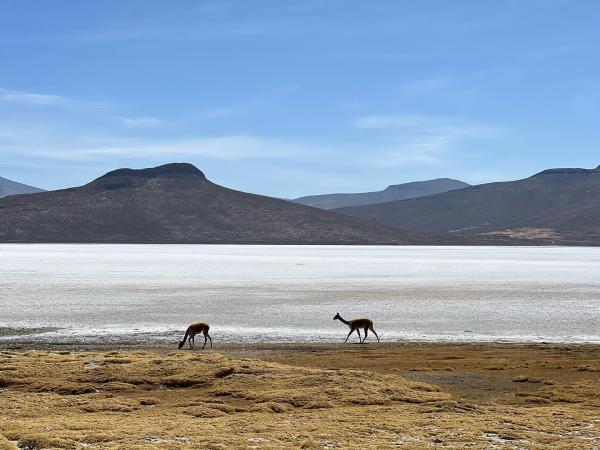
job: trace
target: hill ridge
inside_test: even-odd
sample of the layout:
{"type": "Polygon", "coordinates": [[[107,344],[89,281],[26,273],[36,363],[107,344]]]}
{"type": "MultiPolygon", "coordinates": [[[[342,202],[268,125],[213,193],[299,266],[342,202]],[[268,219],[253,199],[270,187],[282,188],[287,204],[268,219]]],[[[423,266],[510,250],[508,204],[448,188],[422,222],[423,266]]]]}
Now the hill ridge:
{"type": "Polygon", "coordinates": [[[440,243],[444,240],[411,232],[406,232],[384,225],[306,206],[283,200],[238,191],[220,186],[208,180],[201,171],[191,164],[170,164],[147,169],[119,169],[110,172],[83,186],[38,194],[17,196],[0,199],[0,242],[57,242],[172,243],[345,244],[417,244],[440,243]]]}
{"type": "Polygon", "coordinates": [[[537,243],[575,245],[600,245],[600,169],[547,169],[522,180],[483,184],[430,196],[369,205],[335,209],[340,213],[371,220],[404,229],[439,235],[454,235],[494,244],[500,240],[516,243],[537,243]]]}

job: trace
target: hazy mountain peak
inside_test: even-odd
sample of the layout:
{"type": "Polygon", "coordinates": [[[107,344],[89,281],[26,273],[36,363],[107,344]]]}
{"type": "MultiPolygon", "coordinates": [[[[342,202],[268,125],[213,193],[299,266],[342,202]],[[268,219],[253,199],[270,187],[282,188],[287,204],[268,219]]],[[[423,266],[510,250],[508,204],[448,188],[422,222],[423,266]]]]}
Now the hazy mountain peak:
{"type": "Polygon", "coordinates": [[[44,190],[34,187],[13,181],[2,177],[0,177],[0,197],[18,194],[28,194],[35,193],[44,192],[44,190]]]}
{"type": "Polygon", "coordinates": [[[549,175],[585,175],[597,173],[600,173],[600,167],[599,165],[596,169],[573,168],[558,168],[544,170],[532,176],[534,177],[549,175]]]}
{"type": "Polygon", "coordinates": [[[438,178],[430,180],[410,182],[406,183],[390,185],[383,191],[398,190],[404,190],[408,188],[415,187],[430,185],[444,185],[443,189],[450,187],[453,189],[455,189],[469,186],[469,184],[462,182],[462,181],[450,178],[438,178]]]}
{"type": "Polygon", "coordinates": [[[452,190],[466,188],[469,184],[456,180],[448,178],[439,178],[434,180],[418,181],[388,186],[387,188],[381,191],[357,193],[347,193],[316,195],[298,198],[294,200],[295,202],[323,209],[333,209],[343,207],[374,204],[438,194],[452,190]]]}

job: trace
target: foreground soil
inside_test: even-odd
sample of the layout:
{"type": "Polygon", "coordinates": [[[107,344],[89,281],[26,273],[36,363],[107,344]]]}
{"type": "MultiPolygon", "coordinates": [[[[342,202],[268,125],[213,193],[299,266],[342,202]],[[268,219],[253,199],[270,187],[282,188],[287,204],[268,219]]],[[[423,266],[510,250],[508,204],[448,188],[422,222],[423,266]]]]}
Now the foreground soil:
{"type": "Polygon", "coordinates": [[[378,448],[459,448],[592,449],[600,447],[600,346],[468,344],[409,344],[216,346],[212,350],[176,351],[170,348],[122,348],[117,351],[101,348],[6,349],[0,352],[0,449],[85,448],[130,449],[153,448],[378,448]]]}

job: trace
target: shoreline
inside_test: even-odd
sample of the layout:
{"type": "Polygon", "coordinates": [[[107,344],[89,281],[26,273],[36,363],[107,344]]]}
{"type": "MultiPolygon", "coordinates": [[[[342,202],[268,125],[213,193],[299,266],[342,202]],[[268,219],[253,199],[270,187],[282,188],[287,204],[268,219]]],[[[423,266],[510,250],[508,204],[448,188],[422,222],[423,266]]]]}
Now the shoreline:
{"type": "MultiPolygon", "coordinates": [[[[32,338],[33,334],[24,334],[20,336],[0,338],[0,350],[62,350],[87,351],[137,350],[158,351],[177,350],[177,346],[182,337],[182,332],[163,339],[139,339],[131,338],[127,339],[115,338],[97,339],[93,338],[79,339],[40,339],[32,338]]],[[[563,340],[497,339],[492,338],[467,340],[455,339],[392,339],[377,341],[368,341],[362,345],[370,346],[406,347],[417,346],[448,347],[456,346],[471,347],[483,346],[496,347],[577,347],[600,348],[600,341],[590,340],[581,340],[573,341],[563,340]]],[[[232,351],[238,349],[280,349],[325,348],[338,349],[352,345],[360,345],[357,341],[350,340],[344,344],[343,339],[334,339],[310,341],[276,340],[270,341],[266,340],[249,342],[242,339],[233,341],[219,341],[213,338],[213,351],[232,351]]],[[[194,351],[198,351],[202,348],[203,340],[199,339],[196,343],[194,351]]],[[[182,351],[187,349],[187,342],[182,351]]]]}

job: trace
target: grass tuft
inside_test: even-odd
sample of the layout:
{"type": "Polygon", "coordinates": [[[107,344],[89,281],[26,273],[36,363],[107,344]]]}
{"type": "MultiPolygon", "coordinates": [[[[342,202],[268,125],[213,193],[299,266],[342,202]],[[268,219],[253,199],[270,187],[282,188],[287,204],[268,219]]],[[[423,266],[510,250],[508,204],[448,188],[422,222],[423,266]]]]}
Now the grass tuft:
{"type": "Polygon", "coordinates": [[[235,373],[236,371],[235,367],[226,367],[228,368],[223,368],[218,370],[214,373],[215,378],[224,378],[229,376],[235,373]]]}

